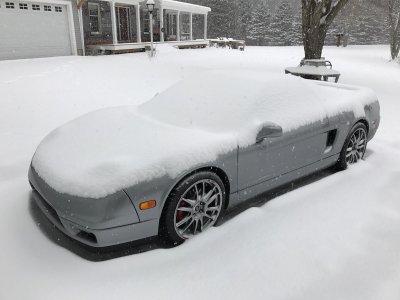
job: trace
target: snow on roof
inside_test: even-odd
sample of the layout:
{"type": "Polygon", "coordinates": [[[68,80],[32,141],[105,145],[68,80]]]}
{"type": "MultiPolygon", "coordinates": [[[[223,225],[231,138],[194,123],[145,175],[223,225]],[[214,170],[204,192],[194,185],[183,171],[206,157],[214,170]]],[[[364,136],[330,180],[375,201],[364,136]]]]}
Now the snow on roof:
{"type": "Polygon", "coordinates": [[[376,97],[368,90],[335,85],[317,84],[296,77],[271,75],[265,72],[247,73],[239,75],[223,72],[210,73],[182,81],[139,107],[120,107],[104,109],[87,114],[55,130],[46,137],[38,147],[32,162],[37,173],[52,187],[60,192],[78,196],[100,198],[132,185],[166,175],[173,177],[194,166],[216,160],[218,156],[233,150],[238,146],[244,147],[253,144],[260,128],[267,122],[274,122],[282,126],[285,132],[323,119],[328,115],[334,115],[341,111],[354,110],[358,114],[363,114],[363,103],[375,101],[376,97]]]}
{"type": "MultiPolygon", "coordinates": [[[[201,14],[206,14],[211,11],[210,7],[192,4],[173,0],[156,0],[156,4],[159,8],[161,5],[163,9],[168,9],[194,13],[201,14]]],[[[126,4],[131,5],[137,5],[141,3],[145,3],[148,1],[146,0],[119,0],[118,3],[126,4]]],[[[103,0],[106,1],[111,2],[114,0],[103,0]]]]}
{"type": "Polygon", "coordinates": [[[161,4],[164,9],[168,9],[181,10],[186,12],[199,13],[203,13],[201,14],[207,13],[211,11],[211,8],[209,7],[198,5],[172,0],[159,0],[160,6],[161,4]]]}

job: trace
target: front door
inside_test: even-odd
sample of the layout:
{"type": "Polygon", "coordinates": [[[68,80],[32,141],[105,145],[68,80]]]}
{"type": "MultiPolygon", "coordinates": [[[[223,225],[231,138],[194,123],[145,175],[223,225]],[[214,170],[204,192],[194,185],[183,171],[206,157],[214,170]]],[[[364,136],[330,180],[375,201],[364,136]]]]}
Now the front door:
{"type": "Polygon", "coordinates": [[[166,40],[169,41],[176,41],[177,39],[177,13],[175,12],[167,12],[166,17],[166,40]]]}
{"type": "Polygon", "coordinates": [[[118,42],[128,42],[131,40],[130,35],[130,8],[128,7],[118,7],[120,6],[116,7],[117,21],[118,26],[117,28],[118,38],[118,42]]]}

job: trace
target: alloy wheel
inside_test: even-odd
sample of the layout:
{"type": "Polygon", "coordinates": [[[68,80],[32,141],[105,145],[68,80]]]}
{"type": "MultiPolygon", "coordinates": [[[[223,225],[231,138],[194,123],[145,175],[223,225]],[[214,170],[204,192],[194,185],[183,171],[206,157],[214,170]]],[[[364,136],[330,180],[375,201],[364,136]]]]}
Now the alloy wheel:
{"type": "Polygon", "coordinates": [[[196,182],[189,187],[183,194],[176,207],[174,215],[174,225],[176,233],[183,239],[187,239],[207,229],[215,224],[222,209],[223,199],[223,194],[221,188],[218,183],[210,179],[204,179],[196,182]]]}
{"type": "Polygon", "coordinates": [[[366,149],[367,141],[367,136],[366,132],[363,128],[359,128],[355,131],[354,131],[349,141],[346,151],[346,164],[350,165],[351,164],[357,163],[359,160],[363,158],[366,149]]]}

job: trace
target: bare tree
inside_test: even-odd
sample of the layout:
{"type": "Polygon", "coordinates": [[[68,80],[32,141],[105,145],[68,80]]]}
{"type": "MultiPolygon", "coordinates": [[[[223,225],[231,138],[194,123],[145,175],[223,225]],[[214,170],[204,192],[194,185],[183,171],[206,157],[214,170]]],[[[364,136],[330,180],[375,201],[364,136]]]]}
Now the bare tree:
{"type": "Polygon", "coordinates": [[[389,18],[390,42],[391,56],[393,60],[398,57],[400,50],[400,4],[399,0],[389,0],[388,6],[389,10],[389,18]]]}
{"type": "Polygon", "coordinates": [[[322,51],[328,28],[332,23],[334,19],[342,8],[350,1],[348,0],[302,0],[302,29],[305,57],[307,59],[316,59],[321,57],[322,51]]]}

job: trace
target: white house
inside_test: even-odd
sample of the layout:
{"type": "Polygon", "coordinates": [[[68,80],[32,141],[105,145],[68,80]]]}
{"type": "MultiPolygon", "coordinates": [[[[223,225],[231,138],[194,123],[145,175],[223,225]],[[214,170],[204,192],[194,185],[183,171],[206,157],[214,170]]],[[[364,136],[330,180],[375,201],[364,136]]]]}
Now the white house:
{"type": "MultiPolygon", "coordinates": [[[[71,55],[82,55],[99,52],[114,53],[137,51],[142,51],[150,40],[149,28],[149,15],[144,0],[77,0],[47,0],[43,1],[23,0],[0,0],[0,60],[10,59],[71,55]]],[[[162,43],[171,43],[179,47],[204,47],[207,43],[207,17],[211,9],[207,7],[170,0],[156,0],[153,25],[154,41],[162,43]]]]}

